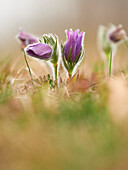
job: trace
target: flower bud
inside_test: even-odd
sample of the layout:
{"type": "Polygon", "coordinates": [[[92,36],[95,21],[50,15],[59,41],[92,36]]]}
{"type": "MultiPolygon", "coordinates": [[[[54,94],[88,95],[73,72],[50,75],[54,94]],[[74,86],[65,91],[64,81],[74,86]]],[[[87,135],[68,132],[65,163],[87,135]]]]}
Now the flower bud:
{"type": "Polygon", "coordinates": [[[66,32],[67,39],[63,47],[63,44],[62,47],[62,57],[64,65],[67,70],[70,77],[72,76],[72,71],[73,73],[74,68],[76,65],[78,63],[83,59],[84,53],[83,43],[84,35],[86,33],[82,32],[79,33],[79,29],[78,29],[73,32],[73,31],[71,28],[70,31],[66,30],[65,32],[66,32]]]}

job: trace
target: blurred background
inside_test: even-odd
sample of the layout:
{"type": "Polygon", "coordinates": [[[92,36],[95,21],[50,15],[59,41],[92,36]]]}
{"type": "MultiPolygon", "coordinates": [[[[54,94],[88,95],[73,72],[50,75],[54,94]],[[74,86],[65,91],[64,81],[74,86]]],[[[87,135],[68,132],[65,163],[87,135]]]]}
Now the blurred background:
{"type": "MultiPolygon", "coordinates": [[[[86,61],[89,65],[94,63],[99,60],[101,60],[100,55],[98,51],[96,42],[97,38],[97,29],[100,24],[105,24],[112,23],[116,25],[122,24],[127,33],[128,31],[128,24],[127,20],[128,10],[128,0],[0,0],[0,39],[1,37],[0,46],[0,58],[9,55],[13,56],[14,55],[18,55],[20,52],[19,45],[16,40],[15,37],[19,30],[19,27],[23,27],[24,31],[32,33],[40,36],[44,33],[55,33],[59,36],[62,41],[65,41],[65,35],[64,30],[67,28],[71,28],[75,29],[79,28],[81,30],[86,32],[85,44],[86,52],[86,61]]],[[[127,51],[126,47],[120,47],[121,51],[122,52],[118,52],[118,60],[122,59],[123,54],[124,59],[121,63],[123,67],[127,60],[127,51]]]]}

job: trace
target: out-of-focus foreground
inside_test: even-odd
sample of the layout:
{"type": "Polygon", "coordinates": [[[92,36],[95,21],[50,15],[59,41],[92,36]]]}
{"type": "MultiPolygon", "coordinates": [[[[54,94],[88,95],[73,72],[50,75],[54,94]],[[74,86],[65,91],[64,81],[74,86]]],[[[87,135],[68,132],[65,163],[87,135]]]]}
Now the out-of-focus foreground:
{"type": "MultiPolygon", "coordinates": [[[[29,170],[42,169],[50,170],[53,169],[57,170],[64,169],[64,170],[79,169],[83,170],[87,169],[104,170],[111,169],[115,170],[128,169],[128,164],[127,160],[128,154],[127,149],[128,151],[128,113],[127,98],[128,89],[127,70],[116,77],[100,81],[97,85],[86,89],[86,81],[81,83],[76,89],[72,89],[72,86],[68,86],[62,85],[58,92],[56,91],[51,91],[48,84],[41,74],[39,75],[33,75],[34,80],[31,81],[22,56],[15,61],[10,61],[10,58],[6,58],[0,62],[0,166],[2,170],[14,169],[16,170],[25,169],[29,170]]],[[[43,66],[43,76],[45,71],[43,66]]]]}

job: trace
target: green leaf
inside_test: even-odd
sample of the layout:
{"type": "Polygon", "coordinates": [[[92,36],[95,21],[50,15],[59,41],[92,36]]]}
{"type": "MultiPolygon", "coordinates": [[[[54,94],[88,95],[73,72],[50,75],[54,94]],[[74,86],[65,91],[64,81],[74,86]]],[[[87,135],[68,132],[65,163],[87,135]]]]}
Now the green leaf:
{"type": "Polygon", "coordinates": [[[57,47],[57,38],[56,41],[54,45],[53,50],[52,57],[51,58],[53,59],[50,61],[54,64],[56,64],[58,60],[57,47]]]}
{"type": "Polygon", "coordinates": [[[43,36],[44,43],[46,44],[47,42],[45,36],[43,36]]]}
{"type": "Polygon", "coordinates": [[[52,35],[44,35],[43,37],[45,45],[46,44],[50,44],[48,45],[52,46],[56,43],[55,42],[52,36],[52,35]]]}
{"type": "Polygon", "coordinates": [[[64,46],[61,44],[62,57],[63,62],[66,69],[68,70],[68,66],[64,55],[64,46]]]}
{"type": "Polygon", "coordinates": [[[39,42],[42,43],[42,41],[43,40],[39,39],[39,42]]]}

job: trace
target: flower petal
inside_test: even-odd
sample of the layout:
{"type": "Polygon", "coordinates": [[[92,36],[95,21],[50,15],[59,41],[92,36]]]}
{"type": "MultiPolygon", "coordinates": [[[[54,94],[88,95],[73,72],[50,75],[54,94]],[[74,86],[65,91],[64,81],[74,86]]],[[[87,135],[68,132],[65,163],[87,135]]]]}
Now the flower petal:
{"type": "Polygon", "coordinates": [[[35,44],[27,47],[26,50],[27,54],[33,57],[35,57],[41,59],[49,59],[51,56],[52,50],[50,46],[46,44],[40,43],[36,44],[35,44]]]}
{"type": "Polygon", "coordinates": [[[74,30],[70,29],[70,35],[73,35],[73,31],[74,30]]]}
{"type": "Polygon", "coordinates": [[[79,29],[78,29],[73,32],[73,31],[71,28],[69,33],[68,31],[68,38],[65,44],[64,51],[65,57],[67,61],[70,61],[71,59],[68,58],[71,57],[72,57],[72,63],[73,62],[74,62],[76,58],[79,54],[81,50],[83,35],[84,37],[84,32],[81,32],[79,35],[79,29]]]}
{"type": "Polygon", "coordinates": [[[72,61],[73,63],[76,58],[76,51],[77,43],[73,36],[72,35],[70,41],[71,39],[71,49],[72,57],[72,61]]]}
{"type": "Polygon", "coordinates": [[[70,40],[68,40],[65,44],[64,52],[66,60],[68,60],[68,56],[70,55],[70,40]]]}
{"type": "Polygon", "coordinates": [[[77,40],[76,55],[77,56],[78,56],[81,50],[82,41],[83,37],[83,34],[80,35],[79,33],[79,36],[77,40]]]}
{"type": "Polygon", "coordinates": [[[38,42],[38,39],[31,35],[26,33],[21,29],[19,35],[18,34],[18,39],[21,41],[22,45],[26,46],[30,44],[33,44],[38,42]]]}
{"type": "Polygon", "coordinates": [[[125,39],[126,34],[124,30],[123,31],[123,27],[124,26],[120,25],[119,26],[115,28],[115,30],[110,33],[109,38],[109,39],[115,43],[123,39],[124,37],[125,39]]]}
{"type": "Polygon", "coordinates": [[[65,30],[68,40],[70,38],[70,34],[68,30],[65,30]]]}
{"type": "Polygon", "coordinates": [[[66,42],[64,51],[66,60],[68,60],[69,56],[70,56],[70,52],[72,56],[72,63],[75,59],[75,55],[76,47],[76,42],[73,36],[74,35],[70,35],[70,39],[66,42]]]}
{"type": "Polygon", "coordinates": [[[74,39],[77,39],[78,37],[79,29],[78,29],[74,31],[73,35],[74,39]]]}

